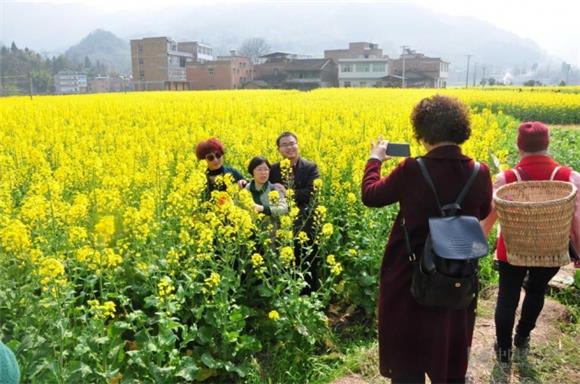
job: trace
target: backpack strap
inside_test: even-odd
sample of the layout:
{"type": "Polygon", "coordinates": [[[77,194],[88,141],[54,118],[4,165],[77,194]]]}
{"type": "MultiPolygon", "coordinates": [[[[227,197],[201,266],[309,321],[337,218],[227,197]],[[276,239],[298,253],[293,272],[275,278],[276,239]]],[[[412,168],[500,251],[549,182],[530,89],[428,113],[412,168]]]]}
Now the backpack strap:
{"type": "Polygon", "coordinates": [[[444,216],[444,212],[440,203],[440,201],[433,182],[430,176],[422,158],[418,157],[416,160],[419,165],[420,170],[423,176],[433,193],[438,207],[441,213],[441,216],[444,216]]]}
{"type": "Polygon", "coordinates": [[[434,184],[430,176],[422,158],[417,158],[418,163],[422,174],[434,194],[437,205],[441,213],[441,216],[445,216],[445,211],[451,210],[452,211],[461,210],[461,204],[474,182],[476,178],[480,168],[480,163],[476,161],[474,163],[474,167],[470,176],[468,180],[458,196],[455,202],[451,204],[448,204],[442,207],[440,203],[438,195],[434,186],[434,184]]]}
{"type": "Polygon", "coordinates": [[[480,163],[476,161],[474,163],[474,167],[470,176],[470,177],[467,182],[457,199],[455,203],[456,204],[460,206],[469,191],[475,180],[479,172],[480,168],[480,163]]]}

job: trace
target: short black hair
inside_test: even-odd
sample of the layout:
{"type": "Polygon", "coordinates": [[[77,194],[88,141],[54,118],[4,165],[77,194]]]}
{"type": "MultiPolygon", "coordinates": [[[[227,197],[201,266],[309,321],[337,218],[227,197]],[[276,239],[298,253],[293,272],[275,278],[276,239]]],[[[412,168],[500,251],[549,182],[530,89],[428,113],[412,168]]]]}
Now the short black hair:
{"type": "Polygon", "coordinates": [[[449,141],[458,144],[465,142],[471,136],[471,128],[468,108],[460,101],[457,98],[443,95],[436,95],[422,99],[414,108],[411,115],[411,119],[413,126],[416,139],[420,141],[424,141],[432,145],[442,142],[449,141]]]}
{"type": "Polygon", "coordinates": [[[265,163],[268,167],[271,170],[271,166],[269,162],[265,157],[261,156],[256,156],[251,159],[248,166],[248,173],[253,176],[253,170],[260,165],[265,163]]]}
{"type": "Polygon", "coordinates": [[[288,131],[284,131],[286,132],[283,132],[277,137],[276,142],[277,147],[280,147],[280,141],[282,138],[291,136],[292,137],[298,142],[298,139],[295,133],[288,131]]]}

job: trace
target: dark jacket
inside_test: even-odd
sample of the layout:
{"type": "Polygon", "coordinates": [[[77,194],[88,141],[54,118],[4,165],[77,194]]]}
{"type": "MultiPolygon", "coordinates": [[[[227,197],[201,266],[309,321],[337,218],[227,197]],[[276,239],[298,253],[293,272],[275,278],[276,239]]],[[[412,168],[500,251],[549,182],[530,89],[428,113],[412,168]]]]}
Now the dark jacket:
{"type": "Polygon", "coordinates": [[[311,198],[314,190],[313,183],[315,179],[320,178],[320,174],[317,165],[313,162],[300,158],[292,169],[292,176],[290,180],[284,180],[281,173],[280,162],[278,162],[272,165],[269,180],[272,184],[279,183],[283,185],[287,188],[292,188],[294,191],[294,199],[298,208],[300,209],[300,216],[305,219],[309,214],[309,208],[311,208],[311,198]]]}
{"type": "Polygon", "coordinates": [[[222,166],[220,169],[213,171],[206,169],[207,187],[206,193],[209,199],[210,192],[214,190],[225,191],[226,187],[224,183],[216,183],[215,180],[218,176],[224,176],[227,174],[231,174],[236,183],[240,180],[244,179],[240,172],[233,168],[226,166],[222,166]]]}
{"type": "MultiPolygon", "coordinates": [[[[404,216],[413,250],[417,252],[423,247],[428,231],[428,218],[438,216],[438,210],[433,194],[421,174],[415,158],[408,158],[397,166],[388,176],[381,179],[380,175],[381,161],[369,160],[366,166],[362,186],[362,199],[364,204],[370,207],[381,207],[399,202],[400,208],[387,243],[381,267],[379,301],[378,305],[380,370],[382,375],[389,377],[393,373],[425,371],[433,381],[440,382],[465,377],[475,319],[476,299],[467,310],[449,310],[431,309],[417,304],[410,292],[412,269],[407,256],[401,222],[404,216]]],[[[436,148],[424,156],[427,168],[433,180],[442,205],[454,201],[470,175],[474,162],[463,154],[458,146],[449,145],[436,148]]],[[[479,174],[462,204],[463,212],[483,220],[491,211],[492,185],[488,167],[482,164],[479,174]]]]}

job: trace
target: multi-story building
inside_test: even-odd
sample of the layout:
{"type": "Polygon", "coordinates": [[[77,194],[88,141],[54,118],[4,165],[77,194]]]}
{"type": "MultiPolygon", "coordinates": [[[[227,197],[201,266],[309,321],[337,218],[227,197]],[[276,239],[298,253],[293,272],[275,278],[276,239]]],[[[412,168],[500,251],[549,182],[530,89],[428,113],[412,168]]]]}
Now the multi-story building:
{"type": "Polygon", "coordinates": [[[176,42],[166,37],[154,37],[135,40],[131,40],[132,71],[135,90],[182,90],[189,89],[189,84],[186,77],[186,65],[193,62],[193,52],[188,52],[180,51],[176,42]]]}
{"type": "Polygon", "coordinates": [[[449,73],[449,63],[439,58],[428,57],[423,54],[410,50],[406,50],[400,58],[392,61],[390,74],[404,79],[406,87],[421,87],[444,88],[447,86],[447,81],[449,73]],[[405,73],[403,77],[403,64],[405,69],[405,73]]]}
{"type": "Polygon", "coordinates": [[[214,60],[213,49],[211,45],[195,41],[191,42],[178,42],[178,50],[181,51],[191,53],[193,54],[193,63],[201,63],[214,60]]]}
{"type": "Polygon", "coordinates": [[[331,59],[337,61],[341,59],[364,58],[372,59],[383,58],[383,51],[379,48],[378,44],[366,42],[351,42],[348,49],[344,49],[324,50],[324,58],[331,59]]]}
{"type": "Polygon", "coordinates": [[[88,88],[87,78],[86,74],[82,72],[66,71],[60,71],[54,76],[55,92],[58,94],[67,94],[82,93],[86,93],[88,88]]]}
{"type": "Polygon", "coordinates": [[[96,76],[93,80],[89,80],[89,91],[95,93],[102,93],[111,92],[111,79],[109,76],[105,75],[104,76],[98,75],[100,76],[96,76]]]}
{"type": "Polygon", "coordinates": [[[89,80],[89,92],[97,93],[116,92],[127,91],[132,90],[131,86],[130,81],[127,77],[123,76],[109,76],[107,75],[103,76],[99,75],[93,79],[89,80]]]}
{"type": "Polygon", "coordinates": [[[281,52],[275,52],[260,57],[261,63],[254,66],[255,72],[254,80],[265,82],[269,88],[285,88],[285,82],[287,75],[285,70],[288,63],[291,61],[298,59],[299,55],[281,52]]]}
{"type": "Polygon", "coordinates": [[[202,63],[195,63],[188,66],[186,71],[187,75],[187,79],[190,85],[191,89],[199,90],[206,89],[238,89],[243,88],[244,84],[254,79],[254,69],[248,57],[239,56],[232,52],[232,56],[222,56],[213,61],[209,61],[202,63]]]}
{"type": "Polygon", "coordinates": [[[337,65],[332,59],[301,59],[298,55],[280,52],[276,52],[260,57],[266,61],[255,66],[255,80],[266,83],[269,88],[286,88],[306,90],[322,87],[332,87],[338,85],[337,69],[337,65]]]}
{"type": "Polygon", "coordinates": [[[382,79],[389,74],[389,58],[355,58],[353,59],[338,59],[338,77],[339,87],[373,87],[382,86],[382,79]]]}
{"type": "Polygon", "coordinates": [[[286,64],[284,69],[286,76],[284,82],[285,88],[308,90],[321,87],[334,87],[338,85],[337,69],[337,65],[332,59],[300,59],[290,61],[286,64]]]}

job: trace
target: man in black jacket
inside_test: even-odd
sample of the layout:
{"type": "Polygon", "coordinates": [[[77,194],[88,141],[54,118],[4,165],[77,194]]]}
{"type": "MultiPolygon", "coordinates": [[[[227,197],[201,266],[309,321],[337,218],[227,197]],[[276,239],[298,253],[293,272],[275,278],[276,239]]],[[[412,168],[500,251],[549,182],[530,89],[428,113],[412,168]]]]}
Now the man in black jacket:
{"type": "Polygon", "coordinates": [[[269,182],[276,184],[280,184],[285,188],[290,188],[294,190],[294,199],[300,211],[299,215],[295,223],[295,237],[299,231],[304,231],[308,235],[309,241],[307,245],[312,246],[312,251],[307,254],[303,254],[301,247],[296,240],[295,253],[299,262],[305,261],[310,263],[309,275],[305,276],[311,291],[318,288],[318,261],[315,257],[316,253],[316,244],[314,244],[313,215],[316,203],[313,199],[314,184],[314,180],[320,178],[320,174],[316,164],[300,157],[297,135],[287,131],[280,134],[276,140],[276,144],[281,155],[286,159],[290,161],[290,169],[284,169],[279,161],[271,166],[269,182]]]}

